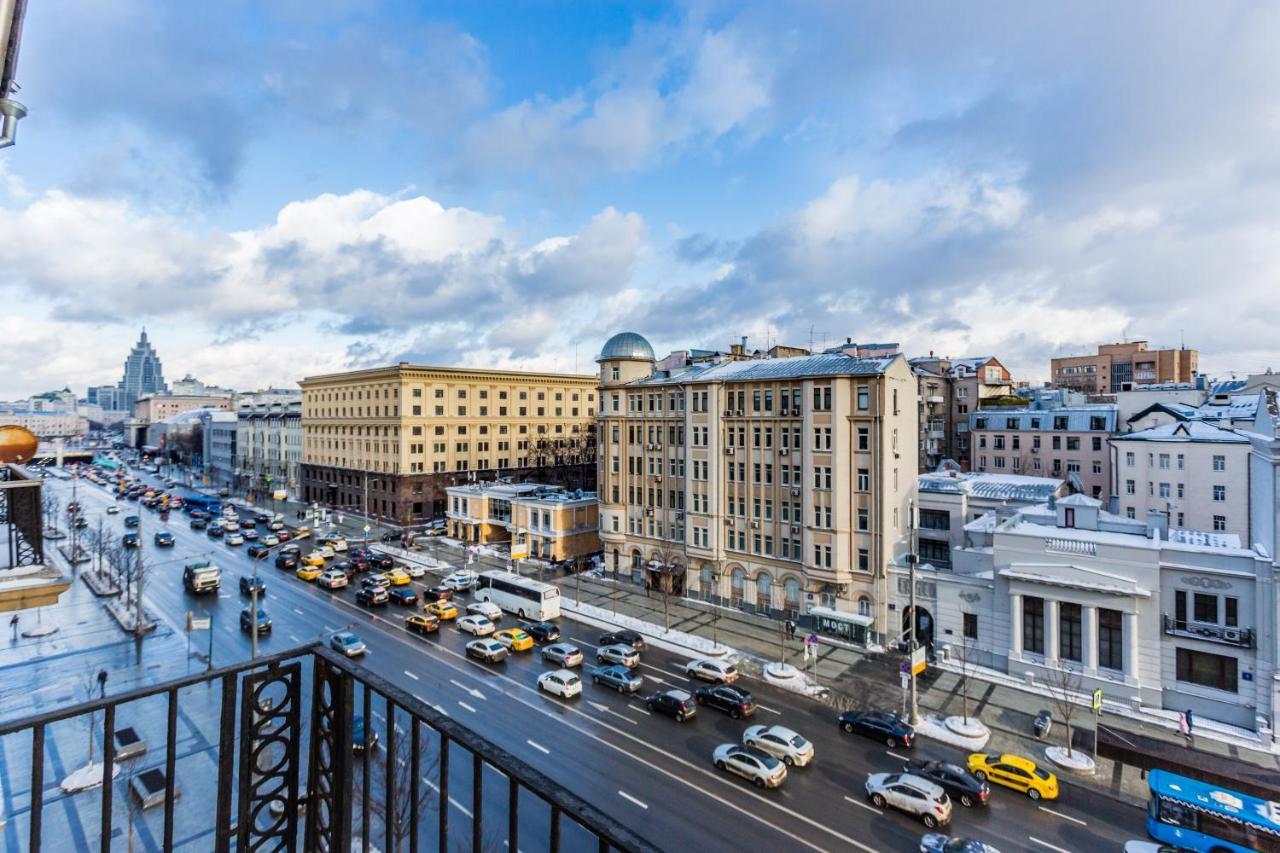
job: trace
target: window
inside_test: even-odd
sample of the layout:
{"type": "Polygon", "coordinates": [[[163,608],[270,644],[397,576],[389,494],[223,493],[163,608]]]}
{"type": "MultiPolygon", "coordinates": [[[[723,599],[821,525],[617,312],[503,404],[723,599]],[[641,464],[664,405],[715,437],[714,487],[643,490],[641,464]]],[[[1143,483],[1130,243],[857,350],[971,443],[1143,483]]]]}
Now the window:
{"type": "Polygon", "coordinates": [[[869,510],[865,508],[859,508],[857,511],[857,529],[860,531],[865,531],[869,530],[869,510]]]}
{"type": "Polygon", "coordinates": [[[1216,472],[1225,471],[1225,465],[1226,463],[1225,456],[1221,455],[1213,455],[1212,470],[1216,472]]]}
{"type": "Polygon", "coordinates": [[[971,640],[978,640],[978,621],[977,614],[971,613],[963,613],[963,638],[971,640]]]}
{"type": "Polygon", "coordinates": [[[1036,654],[1044,654],[1044,600],[1038,597],[1026,596],[1023,601],[1023,623],[1022,627],[1024,651],[1036,654]]]}
{"type": "Polygon", "coordinates": [[[1213,500],[1217,502],[1222,502],[1226,500],[1226,485],[1213,485],[1213,500]]]}
{"type": "Polygon", "coordinates": [[[1130,479],[1125,481],[1126,494],[1133,495],[1136,493],[1136,484],[1134,480],[1130,479]]]}
{"type": "Polygon", "coordinates": [[[860,451],[864,451],[869,450],[869,428],[865,427],[859,427],[857,435],[857,449],[860,451]]]}
{"type": "Polygon", "coordinates": [[[857,409],[860,411],[866,411],[869,407],[869,389],[864,384],[857,387],[857,409]]]}
{"type": "Polygon", "coordinates": [[[1216,532],[1226,532],[1226,517],[1221,515],[1213,515],[1213,530],[1216,532]]]}
{"type": "Polygon", "coordinates": [[[1170,454],[1159,454],[1159,468],[1166,470],[1170,468],[1170,454]]]}
{"type": "Polygon", "coordinates": [[[1098,667],[1119,671],[1123,671],[1123,643],[1122,612],[1101,608],[1097,611],[1098,619],[1098,667]]]}
{"type": "Polygon", "coordinates": [[[857,552],[857,566],[859,571],[868,572],[870,571],[870,562],[869,549],[861,548],[857,552]]]}
{"type": "Polygon", "coordinates": [[[1127,452],[1125,455],[1125,463],[1127,467],[1134,467],[1135,463],[1135,453],[1131,452],[1127,452]]]}
{"type": "Polygon", "coordinates": [[[858,491],[865,492],[870,490],[870,476],[869,469],[858,468],[857,471],[856,487],[858,491]]]}
{"type": "Polygon", "coordinates": [[[1159,483],[1159,496],[1163,498],[1169,498],[1171,494],[1170,484],[1166,483],[1159,483]]]}
{"type": "Polygon", "coordinates": [[[1223,598],[1224,610],[1223,624],[1228,627],[1238,627],[1238,600],[1234,597],[1227,596],[1223,598]]]}
{"type": "Polygon", "coordinates": [[[1212,624],[1218,624],[1218,596],[1209,594],[1195,593],[1193,597],[1193,621],[1212,624]]]}
{"type": "Polygon", "coordinates": [[[1178,648],[1176,658],[1176,680],[1224,691],[1237,692],[1238,665],[1236,658],[1178,648]]]}
{"type": "Polygon", "coordinates": [[[1082,649],[1082,607],[1078,604],[1066,602],[1058,603],[1059,611],[1059,658],[1075,662],[1082,662],[1083,658],[1082,649]]]}

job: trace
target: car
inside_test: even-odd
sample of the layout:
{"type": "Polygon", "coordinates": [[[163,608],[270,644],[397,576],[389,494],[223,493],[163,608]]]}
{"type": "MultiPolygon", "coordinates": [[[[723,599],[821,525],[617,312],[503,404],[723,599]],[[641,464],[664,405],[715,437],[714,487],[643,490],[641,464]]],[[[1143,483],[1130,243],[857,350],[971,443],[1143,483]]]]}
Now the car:
{"type": "MultiPolygon", "coordinates": [[[[257,634],[270,633],[272,625],[271,620],[264,609],[259,608],[257,612],[256,627],[257,634]]],[[[242,631],[249,632],[254,630],[255,621],[250,608],[244,608],[240,614],[240,627],[242,631]]]]}
{"type": "Polygon", "coordinates": [[[379,573],[370,575],[363,580],[363,583],[370,584],[386,589],[390,588],[391,584],[390,579],[383,574],[379,573]]]}
{"type": "Polygon", "coordinates": [[[455,591],[449,587],[442,584],[433,586],[425,587],[423,593],[425,599],[450,600],[454,597],[455,591]]]}
{"type": "Polygon", "coordinates": [[[193,517],[189,524],[190,528],[194,530],[204,530],[208,527],[208,522],[202,518],[193,517]]]}
{"type": "Polygon", "coordinates": [[[412,614],[405,617],[406,628],[410,631],[422,635],[437,632],[441,624],[438,619],[428,614],[412,614]]]}
{"type": "Polygon", "coordinates": [[[140,524],[140,517],[136,515],[130,515],[125,517],[124,522],[125,527],[132,528],[137,528],[140,524]]]}
{"type": "Polygon", "coordinates": [[[967,769],[980,781],[987,781],[1026,793],[1031,800],[1056,799],[1059,793],[1057,778],[1053,773],[1040,768],[1032,760],[1010,753],[999,755],[975,753],[968,756],[967,769]]]}
{"type": "Polygon", "coordinates": [[[323,570],[325,563],[324,559],[313,552],[303,556],[300,561],[302,565],[318,568],[323,570]]]}
{"type": "Polygon", "coordinates": [[[278,533],[284,530],[284,525],[282,521],[277,520],[269,522],[268,529],[273,532],[278,533]]]}
{"type": "Polygon", "coordinates": [[[598,646],[619,645],[626,645],[637,651],[642,651],[647,647],[642,635],[634,631],[621,630],[599,636],[598,646]]]}
{"type": "Polygon", "coordinates": [[[246,552],[249,557],[253,559],[260,559],[264,557],[269,553],[270,549],[261,543],[256,542],[249,545],[246,552]]]}
{"type": "Polygon", "coordinates": [[[348,584],[348,577],[343,573],[335,569],[330,569],[321,573],[316,579],[317,585],[323,588],[332,590],[346,587],[348,584]]]}
{"type": "Polygon", "coordinates": [[[602,646],[596,650],[596,659],[598,663],[608,663],[619,664],[633,669],[639,665],[640,658],[639,653],[627,645],[614,644],[602,646]]]}
{"type": "Polygon", "coordinates": [[[313,531],[303,525],[302,527],[298,527],[293,531],[292,535],[294,539],[300,539],[310,537],[313,531]]]}
{"type": "Polygon", "coordinates": [[[351,566],[352,570],[358,573],[367,571],[372,567],[367,559],[351,556],[344,562],[351,566]]]}
{"type": "MultiPolygon", "coordinates": [[[[951,836],[935,833],[928,833],[922,836],[919,849],[921,853],[1000,853],[996,848],[974,839],[957,836],[951,836]]],[[[1167,853],[1177,853],[1175,848],[1150,844],[1147,853],[1156,853],[1161,850],[1167,853]]],[[[1125,853],[1135,853],[1126,844],[1125,853]]]]}
{"type": "Polygon", "coordinates": [[[228,533],[225,538],[225,544],[229,546],[241,546],[244,542],[243,534],[238,533],[228,533]]]}
{"type": "Polygon", "coordinates": [[[502,610],[491,602],[474,602],[466,606],[466,612],[470,615],[477,615],[485,617],[491,622],[496,623],[500,622],[503,612],[502,610]]]}
{"type": "Polygon", "coordinates": [[[386,543],[397,543],[401,541],[403,537],[403,533],[400,531],[390,531],[382,534],[379,538],[380,541],[386,543]]]}
{"type": "Polygon", "coordinates": [[[206,532],[208,537],[213,539],[222,538],[224,535],[224,531],[221,525],[215,523],[209,525],[206,532]]]}
{"type": "Polygon", "coordinates": [[[513,628],[495,632],[492,637],[512,651],[517,652],[532,649],[534,645],[533,639],[521,629],[513,628]]]}
{"type": "Polygon", "coordinates": [[[906,748],[911,748],[915,740],[915,729],[895,713],[870,711],[850,711],[841,715],[838,720],[841,729],[847,733],[854,733],[885,742],[891,748],[900,746],[906,748]]]}
{"type": "Polygon", "coordinates": [[[979,780],[965,769],[955,764],[936,760],[910,759],[904,767],[904,772],[927,779],[942,788],[953,801],[957,801],[964,807],[984,806],[988,804],[990,789],[987,783],[979,780]]]}
{"type": "Polygon", "coordinates": [[[459,615],[459,609],[453,603],[445,601],[435,601],[425,604],[423,611],[431,614],[442,620],[456,619],[459,615]]]}
{"type": "Polygon", "coordinates": [[[419,564],[413,563],[409,563],[401,566],[400,567],[413,578],[416,579],[424,577],[426,573],[425,567],[419,564]]]}
{"type": "Polygon", "coordinates": [[[634,693],[639,691],[643,684],[643,677],[626,667],[618,665],[596,666],[592,672],[592,680],[594,684],[612,688],[621,693],[634,693]]]}
{"type": "Polygon", "coordinates": [[[261,543],[268,547],[274,547],[280,544],[278,537],[272,534],[268,534],[261,537],[261,543]]]}
{"type": "Polygon", "coordinates": [[[320,545],[320,546],[313,548],[311,553],[316,554],[327,560],[332,559],[335,555],[333,549],[327,546],[320,545]]]}
{"type": "Polygon", "coordinates": [[[246,528],[242,530],[241,535],[244,541],[248,541],[257,542],[259,535],[255,529],[251,528],[246,528]]]}
{"type": "Polygon", "coordinates": [[[560,669],[543,673],[537,678],[537,685],[542,690],[562,698],[570,698],[580,695],[582,691],[582,683],[580,678],[569,669],[560,669]]]}
{"type": "Polygon", "coordinates": [[[355,657],[364,655],[367,650],[365,643],[358,638],[355,634],[348,631],[336,633],[330,637],[329,643],[330,647],[348,657],[355,657]]]}
{"type": "Polygon", "coordinates": [[[877,809],[892,807],[919,818],[927,828],[932,829],[950,822],[952,807],[950,800],[942,788],[926,779],[909,774],[895,773],[873,773],[868,776],[865,786],[867,796],[877,809]]]}
{"type": "Polygon", "coordinates": [[[82,515],[77,515],[72,523],[73,529],[84,529],[88,527],[88,520],[82,515]]]}
{"type": "Polygon", "coordinates": [[[113,504],[106,507],[106,513],[114,515],[120,513],[120,508],[117,504],[113,504]]]}
{"type": "Polygon", "coordinates": [[[737,668],[730,662],[711,659],[700,659],[688,662],[685,666],[685,672],[690,677],[712,682],[728,684],[737,680],[739,676],[737,668]]]}
{"type": "Polygon", "coordinates": [[[228,533],[239,533],[241,530],[241,525],[237,522],[228,518],[224,523],[224,530],[228,533]]]}
{"type": "Polygon", "coordinates": [[[570,668],[582,665],[584,658],[583,652],[577,647],[567,643],[557,643],[542,647],[541,653],[542,660],[556,663],[565,668],[570,668]]]}
{"type": "Polygon", "coordinates": [[[363,605],[369,607],[385,606],[389,600],[386,589],[374,586],[365,586],[357,591],[355,598],[357,604],[363,605]]]}
{"type": "Polygon", "coordinates": [[[411,580],[410,576],[404,571],[398,568],[394,568],[383,573],[393,586],[402,586],[410,584],[411,580]]]}
{"type": "Polygon", "coordinates": [[[229,497],[231,493],[229,489],[225,488],[218,489],[218,497],[229,497]]]}
{"type": "Polygon", "coordinates": [[[462,591],[471,589],[476,585],[478,577],[475,572],[467,569],[463,569],[453,571],[442,579],[441,584],[455,591],[462,591]]]}
{"type": "Polygon", "coordinates": [[[485,617],[477,615],[470,615],[458,619],[456,623],[458,630],[478,636],[488,636],[493,634],[496,629],[493,623],[485,617]]]}
{"type": "Polygon", "coordinates": [[[372,561],[375,555],[370,549],[361,547],[354,550],[349,553],[349,558],[362,560],[366,562],[372,561]]]}
{"type": "Polygon", "coordinates": [[[248,576],[242,576],[239,580],[239,590],[242,595],[248,596],[253,594],[255,586],[259,597],[266,595],[266,586],[265,581],[260,578],[248,576]]]}
{"type": "Polygon", "coordinates": [[[726,743],[715,748],[712,757],[713,763],[718,769],[735,774],[750,781],[759,788],[776,788],[784,782],[787,776],[787,767],[783,762],[765,752],[733,743],[726,743]]]}
{"type": "Polygon", "coordinates": [[[254,515],[254,521],[258,524],[267,524],[272,520],[270,515],[266,513],[260,512],[254,515]]]}
{"type": "Polygon", "coordinates": [[[471,640],[465,647],[466,656],[477,658],[492,663],[496,663],[505,659],[508,654],[507,648],[497,641],[490,638],[471,640]]]}
{"type": "Polygon", "coordinates": [[[175,543],[174,535],[167,531],[159,531],[154,534],[153,539],[154,544],[159,547],[173,547],[175,543]]]}
{"type": "Polygon", "coordinates": [[[524,630],[539,642],[553,642],[558,641],[561,637],[561,633],[559,627],[553,623],[545,622],[539,622],[531,623],[524,626],[524,630]]]}
{"type": "Polygon", "coordinates": [[[281,529],[281,530],[275,532],[275,536],[279,542],[286,542],[291,540],[291,534],[286,530],[281,529]]]}
{"type": "Polygon", "coordinates": [[[815,754],[814,744],[791,729],[776,725],[770,726],[756,725],[748,728],[743,734],[743,744],[768,753],[781,760],[789,767],[804,767],[812,762],[815,754]]]}
{"type": "Polygon", "coordinates": [[[695,699],[698,705],[709,706],[725,712],[734,719],[738,719],[750,716],[755,713],[756,707],[751,693],[743,689],[727,685],[718,685],[698,688],[695,692],[695,699]]]}
{"type": "Polygon", "coordinates": [[[296,569],[298,565],[297,558],[291,554],[282,553],[277,555],[275,561],[275,565],[278,569],[287,570],[291,570],[296,569]]]}
{"type": "Polygon", "coordinates": [[[324,570],[320,567],[312,565],[308,565],[304,563],[296,571],[296,576],[301,580],[310,582],[315,580],[323,574],[324,570]]]}
{"type": "Polygon", "coordinates": [[[672,717],[678,722],[682,722],[696,715],[696,704],[692,695],[686,691],[678,689],[674,689],[654,694],[646,698],[646,708],[652,713],[660,713],[672,717]]]}
{"type": "Polygon", "coordinates": [[[317,538],[317,544],[321,546],[331,548],[334,552],[347,551],[347,543],[345,539],[329,534],[317,538]]]}
{"type": "Polygon", "coordinates": [[[369,561],[372,568],[381,571],[392,571],[395,567],[395,562],[393,558],[387,555],[375,553],[370,556],[369,561]]]}
{"type": "Polygon", "coordinates": [[[81,510],[81,504],[75,501],[70,501],[66,507],[66,511],[69,515],[73,515],[77,513],[81,510]]]}
{"type": "Polygon", "coordinates": [[[139,535],[135,532],[125,533],[122,540],[123,547],[128,548],[136,548],[140,547],[139,535]]]}
{"type": "Polygon", "coordinates": [[[404,606],[411,606],[417,603],[418,597],[416,593],[411,587],[403,586],[393,586],[388,591],[389,597],[392,602],[404,606]]]}

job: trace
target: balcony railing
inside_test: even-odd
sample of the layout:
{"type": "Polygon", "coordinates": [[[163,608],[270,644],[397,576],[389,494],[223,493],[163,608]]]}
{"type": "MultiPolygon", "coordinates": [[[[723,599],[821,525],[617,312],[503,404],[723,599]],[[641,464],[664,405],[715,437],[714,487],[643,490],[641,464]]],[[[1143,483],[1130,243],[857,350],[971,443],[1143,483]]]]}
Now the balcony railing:
{"type": "Polygon", "coordinates": [[[202,849],[342,851],[377,847],[385,851],[519,849],[657,850],[653,846],[523,761],[467,729],[436,708],[318,644],[243,663],[1,724],[0,743],[15,805],[0,828],[0,847],[12,843],[31,851],[122,847],[117,835],[139,833],[161,849],[202,849]],[[58,788],[58,778],[77,765],[70,755],[84,752],[86,728],[91,739],[92,775],[98,785],[71,795],[58,788]]]}
{"type": "Polygon", "coordinates": [[[1186,637],[1205,640],[1248,649],[1254,648],[1254,634],[1251,628],[1231,627],[1176,618],[1164,613],[1163,618],[1164,631],[1166,635],[1186,637]]]}

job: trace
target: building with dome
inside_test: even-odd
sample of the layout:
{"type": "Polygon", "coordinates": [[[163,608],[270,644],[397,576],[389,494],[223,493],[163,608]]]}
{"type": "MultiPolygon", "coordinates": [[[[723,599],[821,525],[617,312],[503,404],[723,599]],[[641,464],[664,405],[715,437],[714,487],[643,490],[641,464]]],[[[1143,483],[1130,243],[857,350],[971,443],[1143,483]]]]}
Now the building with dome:
{"type": "Polygon", "coordinates": [[[881,639],[888,621],[888,567],[907,547],[909,499],[917,474],[916,431],[916,379],[906,359],[898,354],[865,357],[838,351],[811,355],[785,346],[752,352],[744,341],[725,352],[690,350],[658,360],[648,340],[633,331],[609,337],[599,353],[598,474],[600,530],[606,570],[635,583],[775,617],[787,617],[860,643],[881,639]]]}

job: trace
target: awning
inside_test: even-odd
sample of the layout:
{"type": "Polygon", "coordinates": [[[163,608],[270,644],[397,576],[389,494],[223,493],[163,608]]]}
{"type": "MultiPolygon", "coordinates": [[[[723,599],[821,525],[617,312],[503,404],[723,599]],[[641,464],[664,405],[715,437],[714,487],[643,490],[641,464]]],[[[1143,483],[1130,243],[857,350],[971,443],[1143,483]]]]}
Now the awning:
{"type": "Polygon", "coordinates": [[[808,613],[815,618],[825,618],[865,627],[870,627],[874,621],[873,617],[845,611],[840,611],[819,606],[810,606],[808,613]]]}

